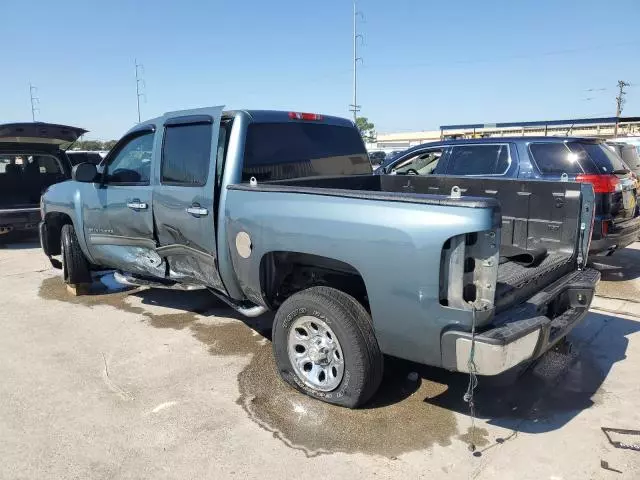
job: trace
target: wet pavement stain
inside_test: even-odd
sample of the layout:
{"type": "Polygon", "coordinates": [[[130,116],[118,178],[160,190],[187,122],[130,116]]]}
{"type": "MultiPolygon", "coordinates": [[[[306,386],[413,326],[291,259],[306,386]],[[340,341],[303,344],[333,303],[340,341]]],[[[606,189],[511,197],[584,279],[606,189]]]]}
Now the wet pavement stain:
{"type": "MultiPolygon", "coordinates": [[[[89,306],[110,305],[121,310],[141,315],[146,323],[154,327],[188,331],[214,355],[253,355],[248,364],[238,376],[240,396],[237,402],[253,421],[292,448],[299,449],[309,456],[339,452],[373,454],[393,458],[407,452],[426,449],[436,444],[446,446],[458,441],[469,443],[470,431],[460,435],[457,429],[456,415],[468,415],[468,405],[462,399],[468,383],[468,376],[389,358],[385,358],[385,376],[379,391],[368,405],[356,411],[326,404],[303,395],[283,382],[276,371],[269,340],[272,317],[268,315],[254,319],[242,318],[207,292],[187,292],[143,289],[112,293],[98,284],[93,295],[75,297],[68,292],[59,276],[43,280],[39,293],[42,298],[89,306]],[[145,306],[169,307],[178,313],[152,314],[145,306]]],[[[557,429],[580,411],[593,405],[594,397],[612,364],[624,357],[624,343],[620,343],[618,352],[608,354],[607,358],[596,358],[590,346],[593,340],[585,337],[584,347],[568,353],[551,352],[513,385],[497,386],[487,379],[481,379],[476,398],[476,412],[480,420],[515,431],[538,433],[557,429]]],[[[631,331],[627,320],[591,313],[592,323],[631,331]]],[[[474,438],[475,445],[482,448],[490,443],[486,429],[478,429],[474,438]]]]}
{"type": "Polygon", "coordinates": [[[475,427],[475,430],[469,427],[466,433],[458,436],[457,438],[467,444],[472,445],[476,447],[484,447],[490,444],[488,438],[489,434],[487,430],[483,428],[475,427]]]}
{"type": "Polygon", "coordinates": [[[371,403],[360,409],[352,410],[323,403],[299,393],[281,380],[276,370],[270,346],[264,346],[255,354],[247,368],[238,377],[241,395],[238,402],[255,422],[291,447],[302,450],[308,456],[337,452],[374,454],[392,458],[408,452],[427,448],[435,444],[448,446],[457,431],[456,419],[451,411],[424,402],[425,398],[439,395],[447,386],[429,381],[408,381],[406,371],[397,371],[392,365],[386,371],[383,383],[371,403]]]}
{"type": "Polygon", "coordinates": [[[101,281],[94,281],[87,295],[76,296],[69,292],[60,277],[54,276],[46,279],[41,283],[39,294],[41,298],[88,306],[108,305],[123,311],[143,316],[145,321],[154,328],[181,330],[188,328],[196,338],[207,346],[210,353],[218,355],[245,355],[255,352],[260,346],[259,341],[269,334],[271,324],[269,318],[249,319],[243,322],[235,321],[235,313],[206,291],[194,291],[188,292],[180,291],[145,289],[128,289],[117,291],[107,288],[101,281]],[[139,301],[141,305],[168,307],[179,312],[156,314],[128,300],[139,301]],[[207,315],[230,318],[221,323],[205,323],[207,315]]]}
{"type": "Polygon", "coordinates": [[[252,420],[289,446],[303,451],[309,456],[339,452],[357,452],[380,455],[392,458],[407,452],[424,449],[435,444],[448,446],[457,433],[456,420],[453,412],[439,406],[426,403],[424,399],[440,395],[448,387],[440,383],[421,379],[414,374],[408,378],[413,366],[388,360],[382,385],[370,404],[359,410],[351,410],[326,404],[308,397],[294,390],[281,380],[275,367],[269,340],[272,316],[268,315],[253,319],[241,319],[230,309],[206,292],[182,292],[144,289],[112,293],[95,281],[90,295],[74,296],[69,293],[59,276],[43,280],[39,293],[42,298],[90,306],[109,305],[127,312],[142,315],[147,323],[156,328],[187,329],[215,355],[253,355],[248,365],[238,376],[240,397],[236,402],[242,406],[252,420]],[[170,306],[174,308],[188,308],[193,311],[157,315],[145,310],[144,305],[170,306]],[[227,317],[222,323],[208,319],[205,315],[227,317]],[[132,304],[134,298],[140,298],[142,306],[132,304]]]}

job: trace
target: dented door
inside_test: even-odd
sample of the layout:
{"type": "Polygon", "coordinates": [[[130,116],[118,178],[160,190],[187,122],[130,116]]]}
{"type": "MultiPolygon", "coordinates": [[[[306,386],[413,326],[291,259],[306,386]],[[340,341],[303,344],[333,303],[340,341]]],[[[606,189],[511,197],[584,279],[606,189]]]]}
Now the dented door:
{"type": "Polygon", "coordinates": [[[166,115],[162,129],[163,140],[153,197],[153,208],[159,246],[155,251],[168,262],[169,278],[184,282],[205,285],[224,291],[217,266],[216,235],[216,213],[214,209],[214,191],[219,132],[223,106],[171,113],[166,115]]]}

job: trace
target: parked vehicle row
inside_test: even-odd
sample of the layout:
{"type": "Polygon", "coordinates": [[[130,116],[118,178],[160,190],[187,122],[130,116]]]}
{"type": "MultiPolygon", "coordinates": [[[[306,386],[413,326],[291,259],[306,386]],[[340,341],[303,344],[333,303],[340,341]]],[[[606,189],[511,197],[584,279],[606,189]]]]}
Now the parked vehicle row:
{"type": "Polygon", "coordinates": [[[566,180],[592,184],[596,195],[596,206],[591,249],[591,254],[610,254],[616,249],[623,248],[638,239],[640,232],[640,220],[637,207],[638,184],[629,168],[611,149],[604,141],[585,138],[561,137],[502,137],[494,138],[450,140],[425,144],[411,148],[383,164],[375,173],[395,175],[460,175],[474,177],[536,179],[557,181],[566,180]]]}
{"type": "MultiPolygon", "coordinates": [[[[595,203],[593,182],[537,181],[534,177],[523,179],[396,175],[421,171],[436,160],[440,167],[471,163],[471,153],[457,152],[448,144],[414,155],[431,159],[427,164],[398,165],[394,175],[374,175],[362,140],[352,121],[300,112],[226,111],[218,107],[170,113],[137,125],[122,138],[99,167],[86,162],[73,167],[73,181],[53,185],[43,194],[40,236],[43,252],[53,260],[60,254],[64,280],[72,284],[89,282],[91,269],[114,268],[121,283],[166,288],[206,288],[244,315],[255,316],[274,309],[273,350],[279,375],[293,387],[320,400],[353,408],[373,396],[382,378],[383,353],[455,371],[494,375],[532,361],[561,340],[587,313],[600,274],[586,266],[595,203]]],[[[517,157],[508,141],[497,147],[483,143],[478,161],[508,172],[517,157]]]]}

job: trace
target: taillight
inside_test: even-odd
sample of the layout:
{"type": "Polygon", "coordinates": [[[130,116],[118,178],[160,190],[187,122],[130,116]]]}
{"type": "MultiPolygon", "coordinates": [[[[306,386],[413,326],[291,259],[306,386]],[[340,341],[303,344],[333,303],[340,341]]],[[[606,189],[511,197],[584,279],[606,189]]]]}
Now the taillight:
{"type": "Polygon", "coordinates": [[[621,184],[619,178],[614,175],[603,175],[581,174],[576,177],[576,182],[589,183],[593,184],[594,193],[613,193],[617,191],[621,191],[621,184]]]}
{"type": "Polygon", "coordinates": [[[314,121],[319,121],[323,119],[323,116],[319,114],[299,112],[289,112],[289,118],[293,120],[314,121]]]}

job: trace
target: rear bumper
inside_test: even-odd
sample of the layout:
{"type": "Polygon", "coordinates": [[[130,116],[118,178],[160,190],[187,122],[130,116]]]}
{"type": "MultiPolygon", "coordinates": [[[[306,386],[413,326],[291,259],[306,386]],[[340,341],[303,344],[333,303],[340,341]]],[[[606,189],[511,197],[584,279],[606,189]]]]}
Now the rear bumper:
{"type": "Polygon", "coordinates": [[[637,240],[640,234],[640,215],[630,220],[614,225],[609,231],[606,237],[599,239],[592,239],[590,247],[590,254],[608,253],[616,249],[624,248],[637,240]]]}
{"type": "MultiPolygon", "coordinates": [[[[476,372],[481,375],[496,375],[506,371],[526,361],[535,359],[551,348],[574,328],[586,316],[601,274],[592,268],[570,273],[542,290],[523,304],[498,315],[489,330],[476,333],[474,361],[476,372]]],[[[443,368],[468,373],[472,341],[471,332],[449,330],[443,334],[441,340],[443,368]]]]}
{"type": "Polygon", "coordinates": [[[33,208],[0,209],[0,235],[9,233],[15,231],[35,230],[37,227],[41,216],[39,208],[35,207],[33,208]]]}

